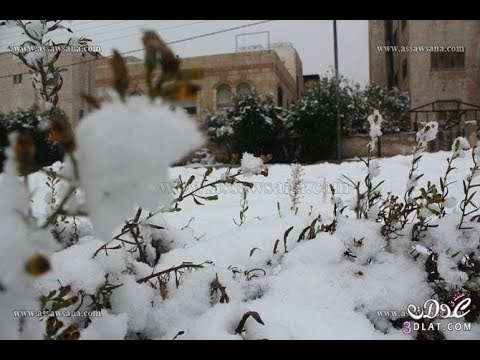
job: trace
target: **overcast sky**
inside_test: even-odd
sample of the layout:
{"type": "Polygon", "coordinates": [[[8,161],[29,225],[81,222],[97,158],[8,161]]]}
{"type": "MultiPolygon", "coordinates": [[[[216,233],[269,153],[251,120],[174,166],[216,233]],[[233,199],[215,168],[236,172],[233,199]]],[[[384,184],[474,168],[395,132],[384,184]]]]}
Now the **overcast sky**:
{"type": "MultiPolygon", "coordinates": [[[[185,57],[232,52],[236,49],[236,35],[242,35],[238,37],[239,45],[267,44],[267,33],[246,35],[253,32],[269,32],[270,42],[291,42],[297,50],[303,62],[304,74],[324,74],[334,64],[333,45],[333,20],[279,20],[206,37],[182,42],[171,46],[180,57],[185,57]]],[[[143,29],[155,29],[167,42],[184,39],[194,36],[258,22],[258,20],[94,20],[74,20],[69,25],[76,35],[92,38],[94,45],[101,45],[103,55],[110,55],[114,47],[122,52],[142,49],[141,34],[143,29]]],[[[368,21],[364,20],[337,20],[339,55],[339,69],[341,74],[363,85],[368,82],[368,21]]],[[[6,51],[6,46],[19,43],[22,39],[15,29],[0,27],[0,51],[6,51]]],[[[130,54],[142,58],[142,51],[130,54]]]]}

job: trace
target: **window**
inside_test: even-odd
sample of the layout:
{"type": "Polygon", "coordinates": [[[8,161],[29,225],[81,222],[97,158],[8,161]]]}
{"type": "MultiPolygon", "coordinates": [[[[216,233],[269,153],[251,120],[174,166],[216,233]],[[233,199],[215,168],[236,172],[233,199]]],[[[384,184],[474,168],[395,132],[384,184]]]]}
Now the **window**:
{"type": "Polygon", "coordinates": [[[231,100],[231,90],[229,86],[225,84],[221,85],[217,88],[217,108],[224,108],[230,106],[231,100]]]}
{"type": "Polygon", "coordinates": [[[277,90],[277,102],[278,106],[283,107],[283,89],[279,86],[277,90]]]}
{"type": "Polygon", "coordinates": [[[197,107],[195,106],[188,106],[184,107],[184,110],[186,110],[187,114],[192,115],[198,114],[197,113],[197,107]]]}
{"type": "Polygon", "coordinates": [[[407,59],[405,58],[402,62],[402,77],[404,80],[407,76],[407,59]]]}
{"type": "Polygon", "coordinates": [[[22,83],[22,74],[16,74],[18,75],[14,75],[13,78],[13,84],[18,84],[22,83]]]}
{"type": "Polygon", "coordinates": [[[434,70],[464,68],[465,66],[465,52],[431,52],[431,69],[434,70]]]}
{"type": "Polygon", "coordinates": [[[237,94],[243,96],[251,94],[251,89],[248,83],[242,83],[237,86],[237,94]]]}
{"type": "Polygon", "coordinates": [[[407,20],[401,20],[401,27],[402,33],[405,29],[407,24],[407,20]]]}
{"type": "Polygon", "coordinates": [[[79,119],[82,119],[84,115],[84,111],[85,110],[81,109],[79,111],[79,119]]]}

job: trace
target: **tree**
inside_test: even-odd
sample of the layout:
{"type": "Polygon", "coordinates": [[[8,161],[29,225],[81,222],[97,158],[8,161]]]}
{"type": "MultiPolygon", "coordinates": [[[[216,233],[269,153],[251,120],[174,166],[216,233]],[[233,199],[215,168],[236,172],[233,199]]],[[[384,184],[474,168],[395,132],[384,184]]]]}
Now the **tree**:
{"type": "Polygon", "coordinates": [[[231,152],[239,154],[245,152],[249,152],[257,155],[271,153],[275,147],[275,143],[279,134],[285,131],[285,124],[283,118],[283,109],[274,105],[273,99],[271,94],[266,96],[265,100],[261,100],[257,94],[254,92],[247,95],[238,95],[233,98],[231,107],[227,109],[226,115],[214,115],[208,116],[205,122],[209,136],[218,143],[226,146],[231,152]]]}
{"type": "MultiPolygon", "coordinates": [[[[54,144],[49,140],[49,120],[50,112],[40,112],[37,106],[33,106],[28,110],[22,110],[12,111],[6,114],[0,113],[0,171],[2,170],[5,157],[3,154],[5,148],[9,146],[8,135],[14,132],[23,131],[27,132],[31,135],[35,148],[35,164],[39,167],[48,166],[57,161],[63,159],[63,152],[54,144]]],[[[62,110],[57,108],[53,111],[66,122],[66,117],[62,110]]]]}
{"type": "Polygon", "coordinates": [[[381,87],[372,83],[364,89],[365,101],[368,107],[367,111],[370,112],[374,109],[378,109],[383,114],[384,122],[383,131],[386,133],[408,131],[410,130],[410,124],[408,114],[410,99],[408,92],[401,92],[398,88],[394,87],[389,89],[386,87],[381,87]]]}
{"type": "MultiPolygon", "coordinates": [[[[289,126],[299,138],[299,161],[310,163],[323,159],[331,158],[335,151],[336,127],[336,82],[335,77],[327,75],[322,77],[318,83],[313,86],[301,100],[294,104],[288,117],[289,126]]],[[[340,116],[343,126],[341,131],[345,134],[350,127],[353,117],[357,114],[353,99],[353,90],[350,84],[344,77],[340,77],[339,82],[339,107],[340,116]]]]}

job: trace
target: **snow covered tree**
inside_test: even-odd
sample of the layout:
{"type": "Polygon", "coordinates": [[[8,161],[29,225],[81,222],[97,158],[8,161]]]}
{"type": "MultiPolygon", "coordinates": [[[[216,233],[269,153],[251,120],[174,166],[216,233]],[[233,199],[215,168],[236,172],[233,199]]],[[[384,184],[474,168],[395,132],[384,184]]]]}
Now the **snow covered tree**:
{"type": "Polygon", "coordinates": [[[373,84],[366,87],[363,91],[368,112],[370,112],[374,109],[378,109],[383,114],[384,118],[383,131],[386,133],[408,131],[410,130],[410,125],[408,116],[408,112],[410,103],[410,98],[408,92],[401,92],[396,86],[390,89],[373,84]]]}
{"type": "MultiPolygon", "coordinates": [[[[288,117],[288,123],[294,133],[300,136],[299,145],[299,160],[305,162],[309,163],[329,158],[335,153],[336,126],[336,114],[337,110],[336,103],[336,82],[335,77],[327,75],[321,78],[319,82],[313,86],[303,98],[294,104],[288,117]]],[[[344,77],[340,77],[339,82],[339,111],[343,126],[343,132],[346,132],[351,118],[355,114],[352,102],[352,88],[349,82],[344,77]]]]}
{"type": "Polygon", "coordinates": [[[279,134],[285,131],[282,108],[275,106],[271,94],[267,95],[262,101],[256,92],[246,95],[239,95],[233,98],[232,106],[227,109],[226,115],[208,116],[205,122],[209,136],[218,143],[226,145],[231,152],[239,154],[245,152],[249,152],[257,155],[271,153],[274,148],[276,140],[279,134]]]}
{"type": "MultiPolygon", "coordinates": [[[[328,72],[318,83],[312,87],[306,95],[292,107],[291,112],[288,116],[288,123],[294,133],[300,136],[300,156],[303,161],[310,162],[328,158],[334,154],[336,134],[336,81],[334,76],[328,72]]],[[[368,133],[369,125],[366,120],[369,114],[376,109],[382,113],[385,119],[383,129],[385,133],[405,131],[409,130],[408,114],[409,104],[409,97],[407,92],[400,92],[397,88],[389,89],[373,85],[362,88],[357,84],[353,85],[351,81],[342,76],[339,80],[339,111],[341,122],[342,135],[347,135],[359,133],[368,133]]]]}
{"type": "MultiPolygon", "coordinates": [[[[61,149],[52,142],[49,137],[49,112],[39,112],[39,108],[33,105],[30,109],[24,110],[12,111],[6,114],[0,113],[0,173],[2,169],[3,161],[2,154],[9,145],[8,135],[16,131],[25,131],[32,135],[34,144],[36,149],[35,162],[37,165],[37,169],[41,167],[50,165],[56,161],[62,159],[63,155],[61,149]]],[[[56,114],[66,120],[66,117],[63,111],[59,109],[55,109],[56,114]]]]}

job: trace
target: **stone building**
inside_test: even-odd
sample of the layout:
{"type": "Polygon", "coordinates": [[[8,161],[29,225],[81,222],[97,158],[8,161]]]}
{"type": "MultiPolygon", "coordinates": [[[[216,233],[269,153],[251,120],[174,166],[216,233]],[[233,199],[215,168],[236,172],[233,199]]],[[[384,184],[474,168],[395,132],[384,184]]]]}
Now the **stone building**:
{"type": "MultiPolygon", "coordinates": [[[[288,43],[281,43],[270,48],[251,51],[240,51],[232,53],[193,57],[181,59],[182,68],[202,68],[204,77],[195,81],[202,87],[195,100],[181,105],[191,114],[201,121],[209,113],[221,113],[227,109],[233,96],[255,90],[262,98],[271,93],[277,106],[288,107],[304,94],[304,79],[301,59],[293,46],[288,43]]],[[[63,53],[55,65],[60,68],[64,82],[59,94],[58,107],[64,110],[74,126],[90,109],[80,95],[85,94],[99,95],[112,85],[112,73],[107,58],[94,59],[91,55],[82,56],[78,53],[63,53]]],[[[0,53],[0,112],[27,108],[40,102],[33,89],[30,77],[31,70],[9,52],[0,53]]],[[[130,81],[129,94],[134,95],[146,94],[143,60],[130,56],[126,58],[130,81]]],[[[306,82],[311,83],[312,79],[308,78],[306,82]]]]}
{"type": "MultiPolygon", "coordinates": [[[[203,69],[203,78],[195,80],[201,87],[196,99],[191,102],[180,104],[191,114],[201,121],[209,113],[219,113],[224,112],[231,102],[232,97],[238,94],[244,94],[254,90],[263,98],[267,94],[272,94],[275,102],[278,106],[287,107],[298,99],[304,92],[302,63],[296,50],[291,45],[283,44],[281,46],[266,50],[244,51],[232,53],[193,57],[181,59],[182,68],[189,69],[194,68],[203,69]]],[[[134,57],[127,57],[127,63],[130,79],[130,94],[145,94],[146,90],[143,61],[134,57]]],[[[98,95],[105,89],[111,86],[112,76],[110,68],[106,60],[96,65],[95,88],[98,95]]]]}
{"type": "Polygon", "coordinates": [[[313,74],[309,75],[305,75],[303,76],[304,86],[305,91],[307,91],[316,84],[320,81],[320,76],[317,74],[313,74]]]}
{"type": "Polygon", "coordinates": [[[369,29],[370,82],[383,86],[396,86],[401,90],[408,91],[411,97],[410,112],[413,129],[417,123],[433,120],[439,121],[443,128],[465,128],[467,122],[479,120],[480,113],[480,20],[369,20],[369,29]],[[397,51],[391,51],[395,46],[397,51]]]}
{"type": "MultiPolygon", "coordinates": [[[[71,121],[75,124],[89,111],[87,104],[81,97],[82,93],[93,93],[95,82],[95,61],[85,62],[94,57],[88,54],[83,57],[80,53],[66,52],[61,55],[55,66],[62,68],[61,74],[63,79],[63,85],[59,93],[59,101],[57,106],[63,110],[71,121]]],[[[0,112],[14,111],[20,109],[28,109],[34,104],[39,104],[39,100],[32,86],[32,82],[30,78],[30,69],[26,66],[9,52],[0,53],[0,112]]]]}

